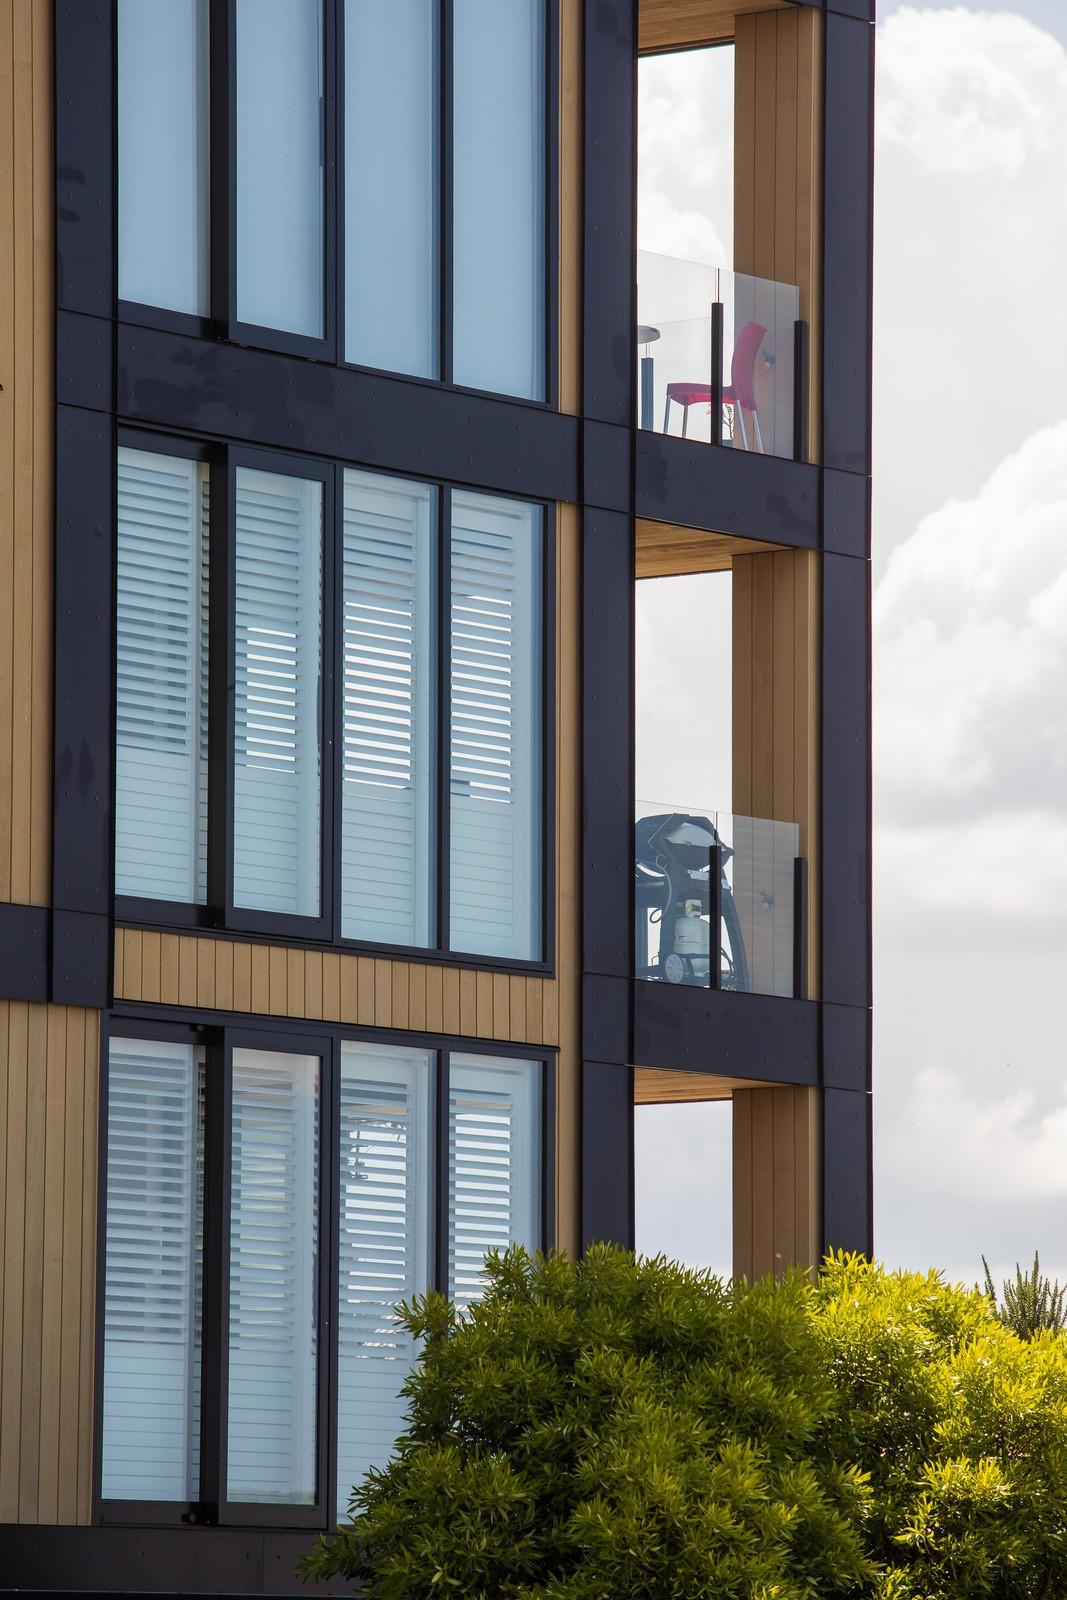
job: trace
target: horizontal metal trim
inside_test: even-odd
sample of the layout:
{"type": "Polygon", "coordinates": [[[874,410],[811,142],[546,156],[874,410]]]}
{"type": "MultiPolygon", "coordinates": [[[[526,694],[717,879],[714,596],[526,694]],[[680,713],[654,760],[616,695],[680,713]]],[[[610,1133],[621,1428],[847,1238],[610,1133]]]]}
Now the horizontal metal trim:
{"type": "Polygon", "coordinates": [[[820,474],[817,466],[667,436],[646,430],[637,431],[635,443],[635,509],[638,516],[697,529],[769,541],[792,547],[816,548],[819,540],[820,474]]]}
{"type": "Polygon", "coordinates": [[[817,1002],[698,988],[637,980],[633,984],[633,1064],[791,1084],[816,1085],[819,1081],[819,1008],[817,1002]]]}

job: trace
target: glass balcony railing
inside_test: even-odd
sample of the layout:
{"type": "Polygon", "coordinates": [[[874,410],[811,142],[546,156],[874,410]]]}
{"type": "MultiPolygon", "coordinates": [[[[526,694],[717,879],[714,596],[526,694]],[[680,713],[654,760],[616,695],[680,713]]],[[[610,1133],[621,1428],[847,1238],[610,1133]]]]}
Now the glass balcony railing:
{"type": "Polygon", "coordinates": [[[635,835],[635,977],[648,980],[780,996],[800,996],[803,992],[804,862],[798,857],[799,831],[797,824],[638,802],[635,835]]]}
{"type": "Polygon", "coordinates": [[[807,374],[806,324],[800,321],[798,287],[702,264],[642,251],[637,256],[638,286],[639,426],[704,442],[799,460],[806,459],[805,429],[807,374]]]}

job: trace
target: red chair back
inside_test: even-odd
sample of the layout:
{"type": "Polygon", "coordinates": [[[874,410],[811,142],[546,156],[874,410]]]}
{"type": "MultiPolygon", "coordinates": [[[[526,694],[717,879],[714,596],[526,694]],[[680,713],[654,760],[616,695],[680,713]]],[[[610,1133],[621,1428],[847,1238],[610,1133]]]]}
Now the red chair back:
{"type": "Polygon", "coordinates": [[[756,412],[756,400],[754,386],[755,363],[762,343],[767,333],[767,329],[754,321],[749,321],[743,328],[736,342],[731,365],[731,385],[740,404],[748,411],[756,412]]]}

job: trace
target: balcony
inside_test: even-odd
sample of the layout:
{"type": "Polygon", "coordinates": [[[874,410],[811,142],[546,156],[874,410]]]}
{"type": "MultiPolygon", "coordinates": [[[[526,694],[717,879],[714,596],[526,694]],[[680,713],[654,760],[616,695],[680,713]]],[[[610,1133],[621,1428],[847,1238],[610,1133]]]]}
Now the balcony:
{"type": "Polygon", "coordinates": [[[639,427],[716,445],[800,461],[807,458],[807,325],[799,317],[798,287],[708,265],[639,250],[638,263],[639,427]]]}
{"type": "Polygon", "coordinates": [[[799,856],[798,824],[638,801],[635,831],[635,977],[649,981],[794,998],[805,994],[804,941],[806,886],[804,861],[799,856]]]}

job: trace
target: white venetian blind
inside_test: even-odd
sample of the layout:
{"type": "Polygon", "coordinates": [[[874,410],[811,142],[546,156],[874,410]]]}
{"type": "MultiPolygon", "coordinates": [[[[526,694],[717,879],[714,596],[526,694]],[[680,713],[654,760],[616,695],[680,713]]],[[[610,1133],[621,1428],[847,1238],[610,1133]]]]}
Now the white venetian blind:
{"type": "Polygon", "coordinates": [[[206,893],[207,703],[207,604],[208,476],[204,464],[173,456],[121,448],[117,463],[116,761],[115,882],[116,893],[203,904],[206,893]]]}
{"type": "Polygon", "coordinates": [[[404,1423],[404,1403],[399,1394],[416,1357],[414,1341],[396,1322],[393,1308],[399,1301],[426,1290],[431,1282],[432,1132],[432,1052],[348,1043],[342,1045],[339,1164],[338,1441],[338,1516],[345,1512],[351,1490],[369,1468],[383,1466],[404,1423]]]}
{"type": "Polygon", "coordinates": [[[452,1053],[449,1068],[449,1295],[462,1306],[481,1294],[483,1261],[487,1251],[518,1243],[532,1251],[541,1245],[541,1063],[452,1053]]]}
{"type": "Polygon", "coordinates": [[[316,1485],[316,1411],[319,1082],[319,1058],[236,1048],[233,1053],[227,1498],[233,1502],[314,1504],[316,1485]]]}
{"type": "Polygon", "coordinates": [[[238,906],[312,916],[320,913],[322,577],[322,486],[319,482],[239,467],[236,476],[236,668],[234,814],[234,901],[238,906]]]}
{"type": "Polygon", "coordinates": [[[344,681],[342,855],[342,935],[348,937],[422,947],[431,942],[432,845],[431,841],[434,626],[432,620],[435,542],[435,495],[426,485],[348,470],[344,476],[343,645],[344,681]]]}
{"type": "Polygon", "coordinates": [[[542,512],[537,506],[496,497],[456,492],[452,498],[451,561],[451,711],[450,942],[455,951],[534,960],[541,955],[540,852],[541,628],[542,512]]]}
{"type": "Polygon", "coordinates": [[[203,1051],[182,1043],[112,1039],[108,1072],[106,1223],[104,1298],[103,1431],[101,1492],[104,1499],[187,1501],[198,1499],[203,1207],[203,1051]]]}

